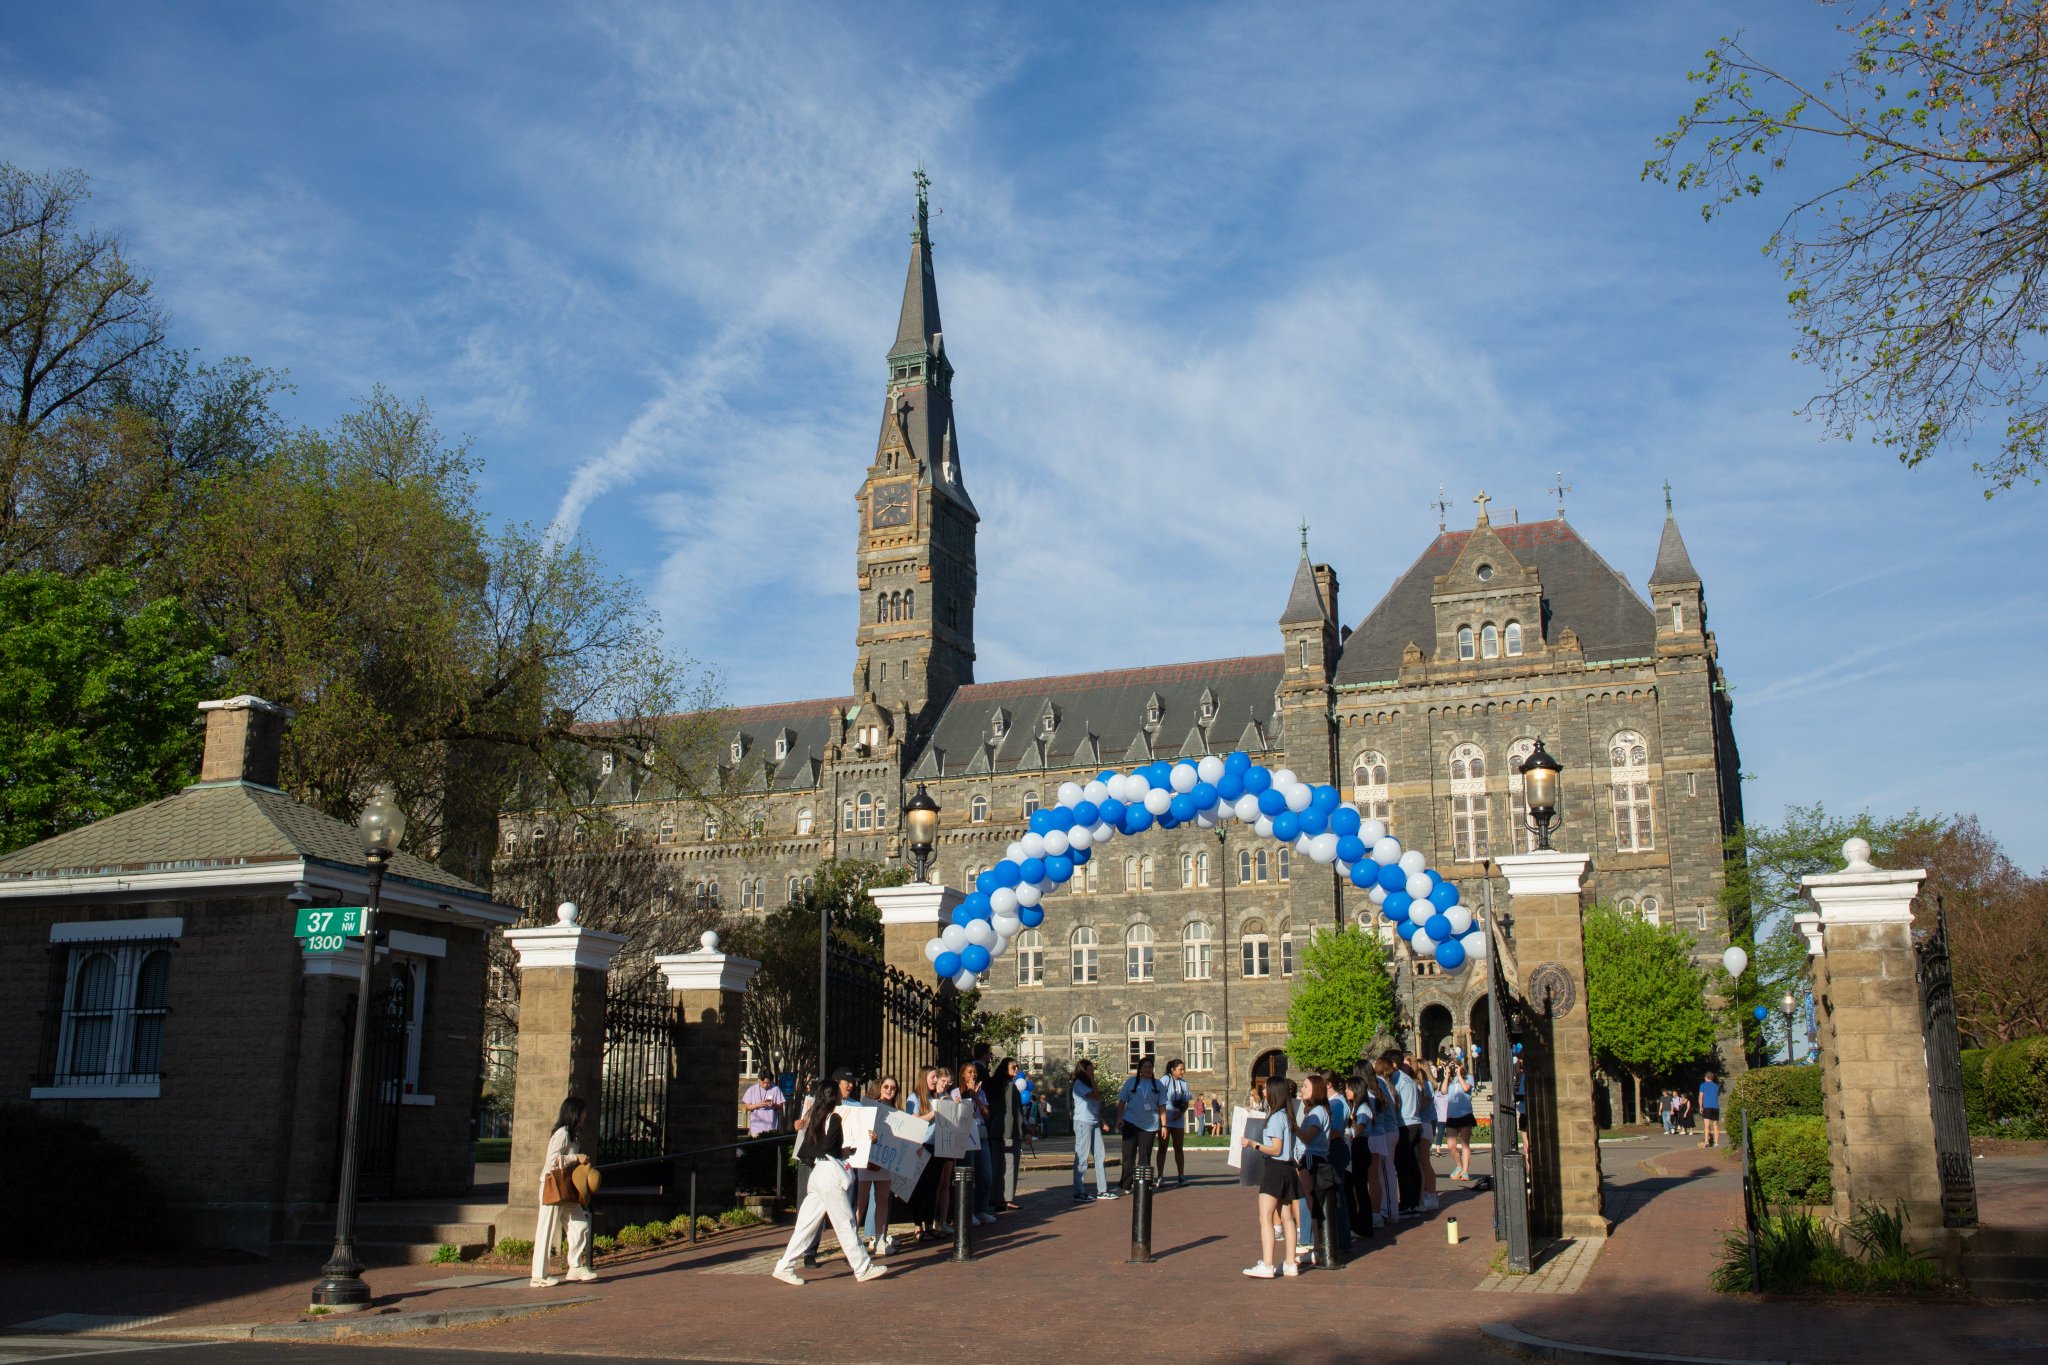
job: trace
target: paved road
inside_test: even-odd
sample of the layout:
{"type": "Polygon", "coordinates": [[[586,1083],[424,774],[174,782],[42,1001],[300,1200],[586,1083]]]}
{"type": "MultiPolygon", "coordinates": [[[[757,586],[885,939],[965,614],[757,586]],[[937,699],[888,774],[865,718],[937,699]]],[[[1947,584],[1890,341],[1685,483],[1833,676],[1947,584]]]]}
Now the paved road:
{"type": "MultiPolygon", "coordinates": [[[[288,1343],[203,1343],[175,1345],[0,1335],[0,1365],[41,1365],[45,1362],[106,1360],[106,1365],[200,1365],[217,1361],[224,1365],[325,1365],[328,1361],[349,1365],[488,1365],[492,1362],[515,1362],[519,1365],[534,1365],[534,1354],[457,1348],[438,1344],[394,1345],[331,1345],[288,1343]]],[[[635,1357],[635,1361],[669,1361],[698,1365],[691,1357],[635,1357]]],[[[578,1357],[587,1360],[606,1359],[601,1354],[578,1357]]]]}

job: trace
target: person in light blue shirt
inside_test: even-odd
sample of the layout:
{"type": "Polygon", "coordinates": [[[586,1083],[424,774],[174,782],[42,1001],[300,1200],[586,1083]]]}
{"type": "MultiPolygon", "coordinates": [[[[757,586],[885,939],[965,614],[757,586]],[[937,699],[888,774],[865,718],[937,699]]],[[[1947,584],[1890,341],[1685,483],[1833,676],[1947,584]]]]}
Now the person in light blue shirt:
{"type": "Polygon", "coordinates": [[[1184,1141],[1189,1111],[1194,1101],[1193,1093],[1185,1077],[1185,1066],[1183,1060],[1175,1059],[1167,1063],[1165,1084],[1166,1096],[1163,1125],[1160,1131],[1158,1151],[1159,1175],[1164,1180],[1164,1165],[1170,1150],[1177,1162],[1177,1184],[1186,1185],[1184,1141]]]}
{"type": "Polygon", "coordinates": [[[1070,1090],[1074,1135],[1073,1198],[1076,1202],[1088,1202],[1098,1198],[1116,1198],[1108,1189],[1106,1178],[1106,1155],[1102,1132],[1102,1109],[1100,1096],[1096,1087],[1094,1066],[1091,1059],[1083,1058],[1076,1061],[1070,1090]],[[1086,1192],[1085,1176],[1091,1155],[1094,1163],[1096,1190],[1092,1196],[1086,1192]]]}
{"type": "Polygon", "coordinates": [[[1331,1139],[1331,1116],[1327,1104],[1327,1090],[1322,1074],[1310,1071],[1302,1082],[1298,1107],[1298,1130],[1300,1137],[1301,1192],[1297,1200],[1297,1227],[1300,1240],[1295,1249],[1297,1259],[1305,1260],[1314,1254],[1314,1222],[1317,1213],[1316,1174],[1328,1161],[1331,1139]]]}
{"type": "Polygon", "coordinates": [[[1166,1102],[1166,1087],[1155,1075],[1155,1057],[1147,1055],[1140,1059],[1135,1073],[1127,1078],[1118,1096],[1122,1119],[1122,1168],[1119,1181],[1120,1190],[1128,1191],[1140,1164],[1150,1165],[1155,1162],[1154,1149],[1160,1138],[1166,1102]]]}
{"type": "Polygon", "coordinates": [[[1444,1085],[1447,1112],[1446,1138],[1454,1163],[1451,1179],[1470,1180],[1471,1135],[1476,1125],[1472,1100],[1472,1086],[1462,1067],[1455,1063],[1449,1068],[1444,1085]]]}
{"type": "Polygon", "coordinates": [[[1299,1175],[1296,1163],[1300,1156],[1302,1131],[1295,1117],[1294,1086],[1286,1077],[1270,1077],[1265,1082],[1266,1099],[1271,1108],[1259,1140],[1248,1136],[1240,1140],[1243,1146],[1257,1149],[1266,1159],[1261,1164],[1258,1206],[1261,1259],[1242,1273],[1253,1278],[1294,1277],[1300,1273],[1292,1248],[1299,1243],[1296,1202],[1299,1191],[1299,1175]],[[1276,1223],[1280,1252],[1276,1254],[1276,1223]]]}
{"type": "Polygon", "coordinates": [[[1421,1212],[1422,1186],[1417,1142],[1422,1141],[1421,1092],[1412,1074],[1407,1070],[1401,1052],[1390,1050],[1382,1055],[1390,1069],[1387,1078],[1394,1088],[1399,1110],[1401,1130],[1395,1149],[1396,1174],[1399,1197],[1398,1217],[1419,1217],[1421,1212]]]}

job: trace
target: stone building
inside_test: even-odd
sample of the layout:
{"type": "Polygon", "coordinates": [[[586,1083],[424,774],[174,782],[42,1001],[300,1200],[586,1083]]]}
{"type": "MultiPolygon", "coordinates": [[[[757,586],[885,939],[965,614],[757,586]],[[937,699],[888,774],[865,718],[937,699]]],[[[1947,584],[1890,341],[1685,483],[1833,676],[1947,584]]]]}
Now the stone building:
{"type": "MultiPolygon", "coordinates": [[[[966,489],[922,192],[875,452],[855,495],[856,657],[851,695],[734,711],[722,761],[755,797],[758,837],[738,838],[701,810],[659,799],[625,763],[602,790],[655,857],[674,867],[672,891],[745,912],[784,903],[822,859],[902,857],[899,812],[920,783],[944,808],[937,877],[963,888],[998,858],[1062,782],[1158,759],[1244,749],[1264,763],[1338,785],[1480,903],[1490,858],[1529,846],[1518,824],[1519,762],[1539,736],[1566,767],[1563,845],[1592,852],[1596,894],[1696,934],[1702,961],[1718,956],[1730,933],[1717,907],[1725,836],[1740,820],[1738,760],[1701,582],[1669,509],[1647,591],[1637,591],[1563,519],[1495,526],[1482,493],[1472,529],[1439,532],[1353,631],[1341,624],[1336,572],[1303,552],[1277,620],[1276,654],[1000,682],[973,681],[977,510],[966,489]]],[[[983,989],[993,1007],[1021,1006],[1032,1023],[1023,1049],[1038,1060],[1088,1048],[1123,1061],[1148,1051],[1187,1059],[1199,1088],[1239,1086],[1284,1046],[1288,989],[1305,936],[1316,927],[1371,917],[1364,892],[1234,823],[1219,833],[1186,827],[1110,844],[1047,906],[1047,919],[993,966],[983,989]]],[[[1427,1047],[1484,1030],[1481,976],[1402,968],[1403,1034],[1427,1047]]],[[[502,834],[508,859],[551,832],[510,816],[502,834]]]]}

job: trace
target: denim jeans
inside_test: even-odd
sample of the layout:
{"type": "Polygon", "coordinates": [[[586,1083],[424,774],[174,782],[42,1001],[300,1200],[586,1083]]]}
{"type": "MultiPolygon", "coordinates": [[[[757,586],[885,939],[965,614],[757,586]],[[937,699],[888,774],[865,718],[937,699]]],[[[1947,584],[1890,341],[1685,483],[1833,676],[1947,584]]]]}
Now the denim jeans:
{"type": "Polygon", "coordinates": [[[992,1216],[992,1200],[994,1196],[995,1172],[994,1154],[991,1139],[985,1136],[982,1145],[972,1154],[975,1166],[974,1213],[983,1216],[992,1216]]]}
{"type": "Polygon", "coordinates": [[[1105,1168],[1106,1152],[1100,1123],[1077,1121],[1074,1125],[1074,1148],[1073,1191],[1077,1196],[1085,1193],[1084,1175],[1091,1155],[1095,1166],[1096,1193],[1100,1195],[1108,1192],[1105,1168]]]}

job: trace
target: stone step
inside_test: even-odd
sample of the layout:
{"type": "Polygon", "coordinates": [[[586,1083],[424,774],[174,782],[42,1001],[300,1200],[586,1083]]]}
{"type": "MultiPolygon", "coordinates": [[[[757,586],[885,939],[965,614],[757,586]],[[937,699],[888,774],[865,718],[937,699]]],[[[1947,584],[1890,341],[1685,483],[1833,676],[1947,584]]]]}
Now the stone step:
{"type": "Polygon", "coordinates": [[[1972,1257],[1996,1255],[2048,1256],[2048,1229],[1987,1227],[1961,1234],[1968,1248],[1967,1254],[1972,1257]]]}

